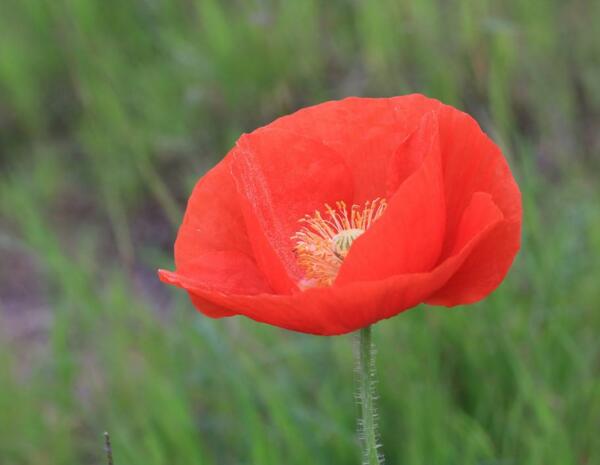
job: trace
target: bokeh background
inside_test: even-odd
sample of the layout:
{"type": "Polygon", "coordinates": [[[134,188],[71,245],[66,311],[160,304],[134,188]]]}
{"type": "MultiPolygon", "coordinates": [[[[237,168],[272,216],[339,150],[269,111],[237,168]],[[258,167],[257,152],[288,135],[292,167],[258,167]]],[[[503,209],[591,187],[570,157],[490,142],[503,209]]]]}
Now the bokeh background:
{"type": "Polygon", "coordinates": [[[387,96],[419,91],[470,112],[502,147],[522,189],[525,209],[523,250],[504,285],[487,300],[474,306],[448,310],[423,306],[376,326],[382,440],[389,465],[600,465],[600,97],[600,2],[596,0],[418,0],[290,0],[1,0],[0,7],[0,464],[5,465],[103,464],[102,431],[111,431],[116,465],[255,465],[358,464],[359,453],[355,437],[352,337],[321,338],[295,334],[242,319],[210,320],[196,313],[183,294],[158,283],[154,270],[172,267],[172,246],[187,198],[196,180],[227,151],[239,135],[306,105],[350,95],[387,96]]]}

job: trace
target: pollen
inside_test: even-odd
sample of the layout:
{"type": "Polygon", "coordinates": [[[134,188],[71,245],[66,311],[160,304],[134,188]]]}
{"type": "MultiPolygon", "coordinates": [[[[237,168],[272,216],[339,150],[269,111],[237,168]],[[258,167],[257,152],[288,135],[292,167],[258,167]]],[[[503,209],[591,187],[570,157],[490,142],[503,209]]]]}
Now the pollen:
{"type": "Polygon", "coordinates": [[[387,206],[385,199],[376,198],[375,200],[368,201],[362,206],[354,204],[349,209],[344,201],[336,202],[335,208],[325,203],[324,214],[317,210],[311,215],[307,215],[298,221],[304,226],[291,237],[295,242],[294,250],[298,263],[305,274],[305,278],[300,284],[302,288],[332,285],[343,261],[348,254],[353,242],[365,232],[384,212],[387,206]]]}

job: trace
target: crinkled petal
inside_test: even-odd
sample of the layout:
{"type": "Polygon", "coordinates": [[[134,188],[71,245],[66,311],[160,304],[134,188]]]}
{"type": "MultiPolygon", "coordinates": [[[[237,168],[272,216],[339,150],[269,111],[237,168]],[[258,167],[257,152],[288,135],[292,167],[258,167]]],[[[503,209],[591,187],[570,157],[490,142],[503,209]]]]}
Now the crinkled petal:
{"type": "Polygon", "coordinates": [[[440,129],[445,191],[447,224],[442,259],[450,256],[457,247],[467,208],[475,193],[480,192],[489,194],[504,217],[503,224],[475,249],[469,258],[446,285],[429,303],[450,306],[472,303],[484,298],[500,284],[509,270],[520,247],[522,209],[520,192],[507,163],[500,150],[480,128],[476,121],[468,115],[451,107],[445,106],[440,113],[440,129]]]}
{"type": "Polygon", "coordinates": [[[321,210],[326,203],[334,203],[339,200],[352,200],[353,187],[348,168],[341,157],[330,148],[316,141],[285,130],[265,128],[243,136],[232,153],[234,158],[232,169],[239,195],[239,202],[243,212],[254,255],[259,266],[276,292],[289,293],[298,290],[297,283],[303,279],[303,273],[297,262],[292,237],[301,227],[300,219],[316,210],[321,210]]]}
{"type": "Polygon", "coordinates": [[[302,109],[292,114],[280,118],[271,123],[269,127],[284,128],[306,137],[314,139],[331,148],[342,156],[351,170],[354,186],[354,202],[360,204],[378,197],[387,197],[387,181],[390,158],[395,156],[399,146],[419,127],[423,115],[441,109],[441,102],[418,94],[404,96],[389,98],[364,98],[350,97],[342,100],[326,102],[318,105],[302,109]]]}
{"type": "Polygon", "coordinates": [[[367,231],[354,242],[347,257],[341,267],[336,283],[343,284],[353,281],[374,281],[397,275],[430,271],[437,263],[443,244],[446,218],[437,117],[434,113],[429,113],[424,116],[420,127],[397,152],[396,170],[390,170],[389,176],[397,177],[396,173],[402,170],[405,163],[420,160],[421,164],[402,184],[391,197],[387,210],[367,231]]]}
{"type": "Polygon", "coordinates": [[[263,274],[257,266],[247,235],[244,219],[238,203],[238,194],[230,174],[229,165],[230,160],[226,158],[202,178],[195,187],[190,197],[182,225],[179,230],[175,246],[175,261],[177,272],[181,275],[203,282],[206,287],[222,292],[242,294],[252,294],[272,292],[263,274]]]}

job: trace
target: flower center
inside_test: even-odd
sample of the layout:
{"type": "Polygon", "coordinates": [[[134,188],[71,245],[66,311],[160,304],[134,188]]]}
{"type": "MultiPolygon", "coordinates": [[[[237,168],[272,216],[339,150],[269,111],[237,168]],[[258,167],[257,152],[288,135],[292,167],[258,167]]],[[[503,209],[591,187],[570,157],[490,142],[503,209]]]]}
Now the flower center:
{"type": "Polygon", "coordinates": [[[343,261],[346,257],[354,241],[366,231],[384,212],[387,206],[385,199],[378,198],[372,201],[367,201],[363,207],[353,204],[349,210],[344,201],[336,202],[336,209],[325,203],[325,215],[317,210],[311,215],[307,215],[299,221],[305,225],[291,237],[296,243],[294,249],[299,265],[305,273],[305,279],[300,284],[301,288],[332,285],[343,261]]]}

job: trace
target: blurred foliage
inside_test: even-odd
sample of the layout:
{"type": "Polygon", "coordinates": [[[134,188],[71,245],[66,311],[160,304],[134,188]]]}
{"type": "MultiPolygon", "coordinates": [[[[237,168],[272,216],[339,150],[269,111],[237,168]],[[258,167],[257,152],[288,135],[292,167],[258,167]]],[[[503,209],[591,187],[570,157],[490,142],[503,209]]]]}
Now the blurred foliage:
{"type": "Polygon", "coordinates": [[[351,337],[321,338],[293,334],[240,319],[214,321],[196,315],[182,292],[172,292],[155,281],[154,268],[171,266],[171,247],[187,196],[197,178],[226,152],[240,134],[305,105],[348,95],[378,96],[422,92],[469,111],[504,149],[522,188],[525,208],[525,246],[507,282],[488,300],[473,307],[448,311],[423,307],[377,326],[383,441],[389,464],[584,465],[600,464],[600,342],[600,263],[600,183],[600,44],[596,28],[600,20],[600,2],[592,0],[419,0],[241,1],[191,0],[1,0],[0,9],[0,464],[5,465],[70,465],[102,462],[102,431],[111,431],[116,465],[235,464],[354,464],[359,457],[354,435],[351,337]]]}

